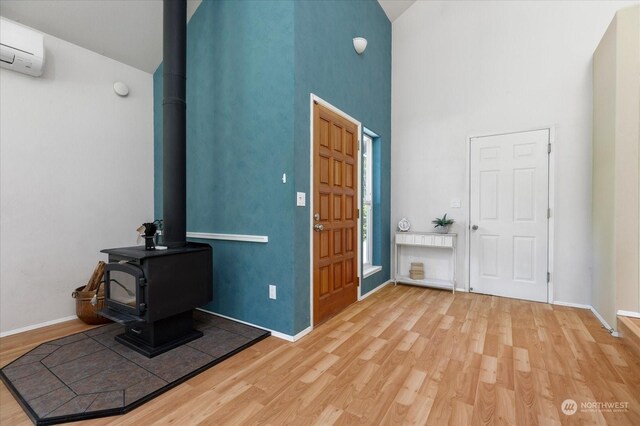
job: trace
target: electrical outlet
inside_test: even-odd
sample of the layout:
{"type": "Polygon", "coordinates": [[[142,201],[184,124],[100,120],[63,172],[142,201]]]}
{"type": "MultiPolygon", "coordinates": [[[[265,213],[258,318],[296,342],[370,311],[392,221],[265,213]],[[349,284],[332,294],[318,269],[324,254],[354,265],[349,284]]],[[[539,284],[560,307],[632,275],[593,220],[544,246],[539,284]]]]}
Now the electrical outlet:
{"type": "Polygon", "coordinates": [[[272,299],[276,299],[276,286],[272,284],[270,284],[269,287],[269,298],[272,299]]]}

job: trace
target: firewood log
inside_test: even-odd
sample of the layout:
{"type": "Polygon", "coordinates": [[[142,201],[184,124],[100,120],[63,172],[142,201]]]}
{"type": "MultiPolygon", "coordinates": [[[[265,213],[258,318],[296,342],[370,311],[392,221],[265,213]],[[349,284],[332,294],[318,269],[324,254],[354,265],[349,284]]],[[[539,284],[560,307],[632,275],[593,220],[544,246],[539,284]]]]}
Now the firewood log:
{"type": "Polygon", "coordinates": [[[82,291],[94,291],[97,289],[98,285],[103,278],[105,266],[105,262],[99,261],[91,277],[86,285],[82,291]]]}

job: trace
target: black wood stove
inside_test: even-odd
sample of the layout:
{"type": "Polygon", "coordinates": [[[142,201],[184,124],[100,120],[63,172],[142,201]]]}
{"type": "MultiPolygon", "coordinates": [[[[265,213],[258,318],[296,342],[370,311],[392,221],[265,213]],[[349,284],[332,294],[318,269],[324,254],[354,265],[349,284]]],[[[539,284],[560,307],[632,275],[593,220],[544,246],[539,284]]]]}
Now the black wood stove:
{"type": "Polygon", "coordinates": [[[202,332],[193,329],[192,312],[195,307],[208,303],[212,298],[212,250],[209,245],[190,243],[186,247],[163,250],[147,250],[142,246],[101,250],[109,255],[109,262],[105,268],[105,308],[101,311],[101,315],[125,325],[125,333],[115,337],[117,341],[149,357],[155,356],[202,336],[202,332]]]}
{"type": "Polygon", "coordinates": [[[168,250],[145,250],[144,246],[101,250],[109,255],[109,262],[105,269],[105,307],[100,314],[126,326],[124,334],[117,336],[116,340],[151,358],[203,335],[193,328],[192,309],[212,301],[212,248],[205,244],[187,243],[186,238],[186,14],[186,0],[164,0],[163,10],[163,215],[165,244],[168,250]]]}

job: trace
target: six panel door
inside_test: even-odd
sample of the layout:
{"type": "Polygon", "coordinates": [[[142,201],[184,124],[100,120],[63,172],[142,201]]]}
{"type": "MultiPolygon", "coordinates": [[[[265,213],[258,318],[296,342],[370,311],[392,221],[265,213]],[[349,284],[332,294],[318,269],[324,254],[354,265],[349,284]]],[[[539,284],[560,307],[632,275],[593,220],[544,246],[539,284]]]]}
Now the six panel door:
{"type": "Polygon", "coordinates": [[[475,292],[542,302],[547,302],[548,240],[548,155],[549,129],[475,138],[471,139],[470,208],[470,290],[475,292]]]}

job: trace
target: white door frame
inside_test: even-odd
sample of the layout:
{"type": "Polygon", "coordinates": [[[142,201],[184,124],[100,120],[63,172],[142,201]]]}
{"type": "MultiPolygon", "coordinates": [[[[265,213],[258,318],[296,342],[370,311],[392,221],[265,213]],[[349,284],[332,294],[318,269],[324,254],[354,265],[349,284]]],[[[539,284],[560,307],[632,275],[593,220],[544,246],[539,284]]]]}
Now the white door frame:
{"type": "Polygon", "coordinates": [[[550,277],[547,288],[547,303],[554,303],[554,266],[553,262],[554,256],[555,191],[555,159],[556,145],[555,126],[551,125],[520,130],[489,133],[479,133],[467,136],[466,141],[466,198],[467,202],[466,215],[465,260],[465,291],[470,292],[470,237],[471,195],[471,143],[474,138],[486,137],[528,132],[540,130],[549,130],[549,142],[552,148],[549,155],[548,168],[548,201],[551,214],[548,220],[548,241],[547,260],[548,270],[550,277]]]}
{"type": "MultiPolygon", "coordinates": [[[[357,125],[358,133],[357,162],[358,162],[357,185],[357,208],[360,213],[361,209],[361,152],[360,148],[362,133],[362,123],[354,118],[312,93],[310,93],[310,182],[308,202],[309,208],[309,227],[310,257],[309,275],[310,287],[310,330],[314,328],[313,320],[314,316],[313,305],[314,290],[313,285],[313,252],[314,248],[313,241],[313,230],[311,225],[313,224],[314,180],[313,171],[314,173],[314,104],[315,102],[357,125]]],[[[359,213],[357,220],[357,277],[358,281],[357,298],[358,302],[362,298],[361,291],[362,287],[361,274],[362,265],[361,264],[361,218],[359,213]]]]}

